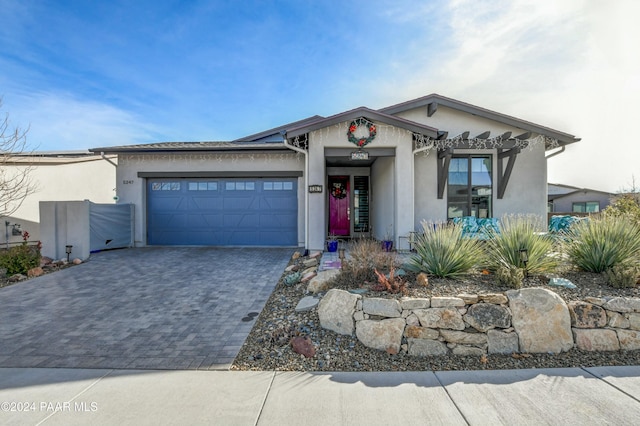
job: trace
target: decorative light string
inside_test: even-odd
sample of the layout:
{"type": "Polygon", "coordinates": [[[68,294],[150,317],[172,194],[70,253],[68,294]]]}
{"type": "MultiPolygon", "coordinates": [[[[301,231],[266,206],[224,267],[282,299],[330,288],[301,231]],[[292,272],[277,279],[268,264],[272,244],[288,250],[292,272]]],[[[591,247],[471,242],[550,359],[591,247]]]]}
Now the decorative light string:
{"type": "Polygon", "coordinates": [[[246,154],[240,153],[217,153],[195,154],[184,153],[184,154],[177,153],[173,154],[130,154],[122,155],[119,160],[121,164],[140,164],[157,161],[173,162],[185,162],[189,164],[214,162],[221,163],[230,163],[235,164],[241,161],[246,161],[248,159],[253,162],[272,163],[289,161],[293,160],[297,162],[302,161],[302,155],[292,151],[289,153],[257,153],[251,152],[246,154]]]}
{"type": "Polygon", "coordinates": [[[413,133],[415,150],[421,150],[425,155],[429,155],[429,152],[433,150],[460,149],[495,149],[504,148],[506,142],[513,143],[514,146],[522,150],[525,149],[533,150],[538,146],[542,144],[546,149],[551,149],[559,147],[559,140],[543,135],[539,135],[529,139],[506,138],[499,136],[492,138],[483,139],[479,138],[464,138],[461,136],[445,139],[435,139],[424,135],[413,133]]]}

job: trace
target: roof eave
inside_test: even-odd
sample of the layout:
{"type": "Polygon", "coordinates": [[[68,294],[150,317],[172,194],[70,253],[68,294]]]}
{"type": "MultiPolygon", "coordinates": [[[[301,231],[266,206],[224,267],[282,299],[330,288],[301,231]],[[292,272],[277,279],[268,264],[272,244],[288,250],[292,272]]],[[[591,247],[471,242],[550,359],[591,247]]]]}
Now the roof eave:
{"type": "Polygon", "coordinates": [[[399,127],[404,128],[410,131],[432,137],[437,137],[438,129],[420,124],[415,122],[397,117],[364,107],[360,107],[352,110],[341,113],[325,118],[320,119],[305,125],[287,129],[286,136],[289,138],[298,136],[316,130],[365,116],[369,120],[381,122],[399,127]]]}

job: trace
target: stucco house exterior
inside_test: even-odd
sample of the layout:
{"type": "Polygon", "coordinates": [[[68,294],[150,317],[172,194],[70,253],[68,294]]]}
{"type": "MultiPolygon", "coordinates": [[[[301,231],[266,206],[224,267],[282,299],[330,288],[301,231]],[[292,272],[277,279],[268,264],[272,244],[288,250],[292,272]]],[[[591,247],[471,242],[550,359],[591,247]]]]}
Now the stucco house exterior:
{"type": "Polygon", "coordinates": [[[86,151],[38,151],[26,153],[13,153],[7,157],[0,167],[7,168],[7,177],[28,169],[29,178],[36,190],[26,197],[18,209],[9,216],[0,216],[3,225],[0,239],[1,243],[16,243],[22,241],[22,232],[28,231],[30,240],[35,241],[40,240],[40,217],[39,202],[44,201],[77,200],[89,199],[97,203],[114,203],[117,156],[104,156],[86,151]]]}
{"type": "Polygon", "coordinates": [[[315,116],[228,142],[174,142],[95,148],[89,151],[118,156],[117,179],[118,202],[135,204],[135,245],[235,245],[296,246],[323,250],[328,234],[346,237],[365,235],[381,239],[387,235],[398,244],[403,236],[419,228],[422,220],[443,221],[459,216],[498,217],[510,213],[531,213],[543,216],[547,211],[547,156],[563,151],[565,146],[580,140],[573,135],[436,94],[380,109],[361,107],[327,117],[315,116]]]}
{"type": "Polygon", "coordinates": [[[583,188],[562,184],[548,183],[548,201],[549,205],[548,209],[549,213],[596,213],[605,209],[610,203],[615,194],[588,188],[583,188]]]}

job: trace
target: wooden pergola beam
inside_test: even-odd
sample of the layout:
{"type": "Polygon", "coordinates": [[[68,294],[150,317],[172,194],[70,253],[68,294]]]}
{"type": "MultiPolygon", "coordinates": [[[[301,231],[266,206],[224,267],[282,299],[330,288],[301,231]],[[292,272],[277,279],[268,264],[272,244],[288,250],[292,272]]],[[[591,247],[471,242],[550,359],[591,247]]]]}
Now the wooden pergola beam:
{"type": "Polygon", "coordinates": [[[437,110],[438,106],[437,102],[432,102],[428,104],[427,109],[428,117],[431,117],[437,110]]]}

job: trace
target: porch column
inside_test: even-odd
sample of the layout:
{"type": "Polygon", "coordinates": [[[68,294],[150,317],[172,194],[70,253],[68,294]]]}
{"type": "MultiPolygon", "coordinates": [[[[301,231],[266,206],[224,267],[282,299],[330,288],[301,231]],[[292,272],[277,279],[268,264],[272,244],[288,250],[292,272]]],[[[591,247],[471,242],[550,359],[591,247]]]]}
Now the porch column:
{"type": "Polygon", "coordinates": [[[395,231],[396,233],[395,246],[398,247],[399,241],[398,237],[405,235],[414,230],[414,216],[415,212],[414,197],[414,186],[415,182],[414,171],[414,158],[412,150],[412,138],[411,133],[407,132],[406,139],[401,141],[396,148],[396,153],[395,182],[396,186],[395,191],[396,197],[395,224],[396,222],[395,231]]]}
{"type": "Polygon", "coordinates": [[[322,193],[313,193],[309,194],[309,209],[307,218],[309,225],[309,239],[308,246],[310,250],[324,250],[324,245],[326,237],[326,211],[325,202],[327,195],[327,183],[325,174],[325,167],[324,146],[321,144],[314,143],[314,131],[309,136],[309,164],[308,179],[306,183],[305,191],[309,190],[309,185],[322,185],[323,189],[322,193]]]}

